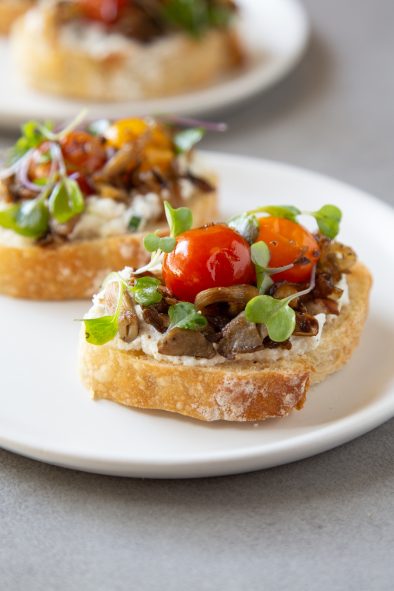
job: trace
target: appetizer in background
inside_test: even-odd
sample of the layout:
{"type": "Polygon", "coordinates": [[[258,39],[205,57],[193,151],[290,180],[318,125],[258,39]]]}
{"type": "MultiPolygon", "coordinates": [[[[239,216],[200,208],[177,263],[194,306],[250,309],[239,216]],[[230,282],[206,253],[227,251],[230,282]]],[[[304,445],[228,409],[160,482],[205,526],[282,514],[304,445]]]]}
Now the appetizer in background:
{"type": "Polygon", "coordinates": [[[23,126],[23,134],[11,151],[9,167],[0,172],[0,293],[17,297],[54,300],[89,297],[96,291],[108,272],[128,265],[137,267],[146,262],[147,254],[142,243],[144,234],[165,220],[163,202],[167,199],[175,208],[187,203],[193,212],[197,225],[207,222],[216,216],[217,201],[214,176],[204,168],[193,148],[203,135],[202,128],[181,129],[152,118],[113,121],[98,121],[83,129],[70,126],[58,131],[51,125],[30,121],[23,126]]]}
{"type": "Polygon", "coordinates": [[[236,30],[237,9],[232,0],[62,0],[57,2],[44,2],[21,18],[13,31],[12,42],[17,68],[32,87],[42,91],[59,95],[92,100],[123,100],[179,94],[214,83],[217,79],[244,64],[244,52],[236,30]]]}
{"type": "Polygon", "coordinates": [[[368,269],[357,261],[352,249],[334,240],[338,232],[341,213],[336,206],[326,205],[311,214],[317,221],[319,230],[314,236],[296,220],[302,211],[292,206],[263,206],[233,219],[227,224],[213,224],[192,230],[191,212],[165,205],[171,235],[164,240],[154,233],[145,237],[145,246],[152,254],[151,263],[139,269],[128,269],[109,275],[85,319],[80,348],[80,369],[83,382],[96,399],[105,398],[128,406],[171,411],[206,421],[256,421],[283,416],[303,406],[309,386],[323,380],[347,362],[359,340],[367,314],[371,278],[368,269]]]}
{"type": "Polygon", "coordinates": [[[14,22],[17,18],[25,13],[29,8],[33,7],[36,2],[33,0],[0,0],[0,35],[6,35],[9,33],[12,26],[14,22]]]}

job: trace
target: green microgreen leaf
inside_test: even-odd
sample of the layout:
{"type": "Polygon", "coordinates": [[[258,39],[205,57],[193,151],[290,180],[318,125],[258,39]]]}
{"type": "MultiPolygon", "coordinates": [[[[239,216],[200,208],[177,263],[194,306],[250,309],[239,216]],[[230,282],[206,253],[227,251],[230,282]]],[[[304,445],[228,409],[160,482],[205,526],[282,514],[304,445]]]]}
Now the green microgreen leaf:
{"type": "Polygon", "coordinates": [[[53,217],[60,223],[65,223],[84,210],[84,198],[77,182],[73,179],[64,176],[54,187],[48,201],[50,211],[53,217]]]}
{"type": "Polygon", "coordinates": [[[112,273],[107,279],[105,283],[106,285],[110,281],[111,277],[115,280],[119,288],[116,308],[113,315],[108,315],[97,318],[88,319],[84,319],[85,329],[85,337],[88,343],[95,345],[102,345],[114,339],[118,331],[118,324],[122,298],[127,285],[117,274],[116,277],[112,273]]]}
{"type": "Polygon", "coordinates": [[[228,222],[228,226],[239,233],[250,245],[256,240],[259,232],[259,224],[257,219],[255,215],[243,214],[233,218],[228,222]]]}
{"type": "Polygon", "coordinates": [[[175,150],[177,154],[181,154],[190,151],[203,137],[205,133],[205,130],[201,128],[188,128],[190,129],[185,129],[178,132],[174,135],[173,140],[175,146],[175,150]]]}
{"type": "Polygon", "coordinates": [[[128,229],[132,231],[137,231],[141,223],[142,219],[140,216],[133,215],[130,219],[128,225],[128,229]]]}
{"type": "Polygon", "coordinates": [[[258,295],[247,303],[245,310],[245,316],[248,321],[265,325],[267,329],[268,335],[274,342],[282,342],[288,339],[294,331],[295,325],[295,312],[288,304],[287,299],[279,300],[267,295],[258,295]]]}
{"type": "Polygon", "coordinates": [[[192,303],[184,302],[180,302],[170,307],[168,312],[170,319],[170,329],[176,327],[191,330],[199,330],[203,328],[207,325],[207,320],[201,313],[197,311],[195,307],[192,303]]]}
{"type": "Polygon", "coordinates": [[[84,320],[85,328],[85,336],[88,343],[96,345],[102,345],[112,340],[116,335],[118,331],[118,318],[115,316],[105,316],[98,318],[84,320]]]}
{"type": "Polygon", "coordinates": [[[248,302],[245,309],[245,316],[248,321],[258,324],[264,324],[267,329],[268,335],[274,342],[282,342],[288,339],[294,331],[295,325],[295,312],[289,305],[292,300],[307,294],[315,288],[315,279],[316,267],[313,267],[310,283],[308,287],[292,295],[282,299],[277,299],[267,295],[258,295],[248,302]]]}
{"type": "Polygon", "coordinates": [[[4,228],[10,229],[19,234],[28,237],[37,239],[46,234],[49,222],[49,214],[47,206],[42,198],[38,198],[22,202],[0,211],[0,226],[4,228]]]}
{"type": "Polygon", "coordinates": [[[296,216],[302,213],[299,209],[293,206],[289,205],[285,205],[283,206],[262,206],[248,212],[248,214],[265,213],[271,216],[283,218],[288,219],[295,222],[296,220],[296,216]]]}
{"type": "Polygon", "coordinates": [[[148,233],[144,238],[143,243],[146,250],[151,253],[157,251],[159,248],[160,241],[160,237],[157,235],[153,233],[148,233]]]}
{"type": "Polygon", "coordinates": [[[339,231],[339,227],[342,217],[342,213],[340,209],[334,205],[327,204],[322,207],[317,211],[310,213],[316,219],[320,232],[324,235],[333,240],[337,235],[339,231]]]}
{"type": "Polygon", "coordinates": [[[28,151],[40,145],[43,141],[52,137],[53,123],[49,122],[42,124],[36,121],[32,120],[25,123],[21,128],[22,134],[11,150],[10,155],[10,160],[12,164],[25,155],[28,151]]]}
{"type": "Polygon", "coordinates": [[[170,235],[174,238],[180,234],[190,229],[192,226],[193,221],[192,212],[189,208],[183,207],[175,209],[171,205],[168,201],[165,201],[164,204],[165,213],[169,227],[170,231],[170,235]]]}
{"type": "Polygon", "coordinates": [[[162,13],[165,20],[174,26],[183,30],[189,34],[197,38],[204,34],[209,28],[214,27],[222,28],[228,25],[233,15],[233,10],[225,5],[218,5],[207,0],[168,0],[164,4],[162,13]]]}
{"type": "Polygon", "coordinates": [[[156,303],[160,302],[162,299],[162,294],[158,291],[158,287],[161,283],[160,280],[154,277],[146,276],[136,279],[134,286],[131,290],[137,303],[143,306],[149,306],[156,303]]]}
{"type": "Polygon", "coordinates": [[[251,245],[251,259],[255,266],[257,283],[257,287],[261,294],[269,285],[269,280],[264,278],[268,277],[267,276],[267,271],[266,270],[268,266],[270,258],[270,252],[267,244],[263,241],[259,241],[251,245]]]}
{"type": "Polygon", "coordinates": [[[167,253],[171,252],[174,248],[176,244],[175,238],[171,237],[159,237],[157,234],[152,233],[145,235],[144,242],[144,246],[147,251],[152,253],[159,250],[167,253]]]}

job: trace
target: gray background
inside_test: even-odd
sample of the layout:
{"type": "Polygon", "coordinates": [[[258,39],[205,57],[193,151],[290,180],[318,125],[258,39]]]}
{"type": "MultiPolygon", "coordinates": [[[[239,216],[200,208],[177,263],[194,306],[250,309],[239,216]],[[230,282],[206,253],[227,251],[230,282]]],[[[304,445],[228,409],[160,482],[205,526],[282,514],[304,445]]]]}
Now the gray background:
{"type": "MultiPolygon", "coordinates": [[[[0,451],[0,589],[6,591],[67,590],[240,590],[392,590],[394,585],[394,437],[392,420],[364,437],[323,455],[287,466],[241,476],[191,481],[148,481],[96,476],[48,466],[0,451]]],[[[393,203],[394,12],[394,0],[306,0],[306,4],[313,21],[313,39],[303,63],[279,86],[228,115],[229,133],[206,140],[206,148],[282,160],[336,176],[393,203]]]]}

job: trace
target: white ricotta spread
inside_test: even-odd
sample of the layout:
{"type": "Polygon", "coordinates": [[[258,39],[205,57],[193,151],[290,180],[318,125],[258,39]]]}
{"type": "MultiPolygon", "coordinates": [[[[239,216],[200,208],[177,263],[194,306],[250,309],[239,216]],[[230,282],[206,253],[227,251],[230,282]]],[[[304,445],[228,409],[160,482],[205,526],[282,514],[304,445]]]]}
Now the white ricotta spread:
{"type": "MultiPolygon", "coordinates": [[[[132,351],[141,351],[159,361],[165,361],[176,365],[197,366],[213,366],[229,361],[217,353],[212,359],[198,359],[188,356],[173,356],[163,355],[158,352],[158,342],[163,335],[156,330],[152,325],[146,323],[143,319],[141,307],[137,304],[136,311],[140,321],[140,331],[138,337],[130,343],[125,343],[118,335],[111,341],[103,346],[132,351]]],[[[319,325],[319,330],[317,336],[309,337],[293,336],[289,339],[293,347],[289,350],[283,349],[265,349],[252,353],[238,354],[233,361],[274,361],[284,358],[290,358],[297,355],[303,355],[317,348],[320,342],[325,323],[336,317],[332,315],[320,314],[315,316],[319,325]]],[[[93,305],[85,317],[90,318],[97,318],[106,314],[102,291],[93,297],[93,305]]],[[[341,280],[336,286],[344,290],[338,302],[340,308],[349,303],[348,287],[346,276],[343,275],[341,280]]],[[[122,277],[126,280],[130,277],[131,269],[126,268],[122,273],[122,277]]]]}

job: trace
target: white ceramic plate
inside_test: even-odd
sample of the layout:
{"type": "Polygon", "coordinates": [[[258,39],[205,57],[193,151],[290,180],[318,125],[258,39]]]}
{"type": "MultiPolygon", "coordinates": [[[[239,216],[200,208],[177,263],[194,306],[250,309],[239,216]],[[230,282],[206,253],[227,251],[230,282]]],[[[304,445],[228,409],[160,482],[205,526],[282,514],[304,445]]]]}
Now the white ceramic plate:
{"type": "Polygon", "coordinates": [[[72,319],[80,318],[89,306],[89,302],[38,303],[0,298],[0,309],[2,328],[0,335],[1,382],[0,397],[0,445],[16,452],[55,464],[108,474],[155,477],[190,477],[242,472],[289,462],[318,453],[350,440],[380,424],[394,415],[393,355],[394,309],[392,304],[394,256],[393,230],[394,212],[381,202],[337,181],[282,164],[217,154],[207,154],[212,165],[222,178],[222,208],[226,216],[261,203],[292,203],[306,210],[315,209],[327,202],[339,205],[344,213],[341,235],[343,241],[352,245],[373,271],[374,281],[370,315],[361,344],[348,365],[341,371],[310,391],[304,409],[286,418],[258,424],[206,424],[169,414],[128,409],[107,401],[93,402],[79,383],[77,373],[77,348],[79,324],[72,319]]]}
{"type": "MultiPolygon", "coordinates": [[[[297,63],[305,48],[309,33],[308,21],[304,10],[297,0],[241,0],[243,14],[241,28],[242,36],[251,56],[251,64],[246,70],[201,91],[154,100],[131,101],[119,103],[88,103],[89,115],[93,118],[106,118],[156,113],[196,114],[215,110],[240,101],[263,89],[267,88],[284,76],[297,63]]],[[[29,90],[20,81],[12,67],[11,59],[6,42],[0,41],[0,126],[12,127],[32,118],[62,121],[70,118],[87,106],[85,102],[56,98],[29,90]]]]}

